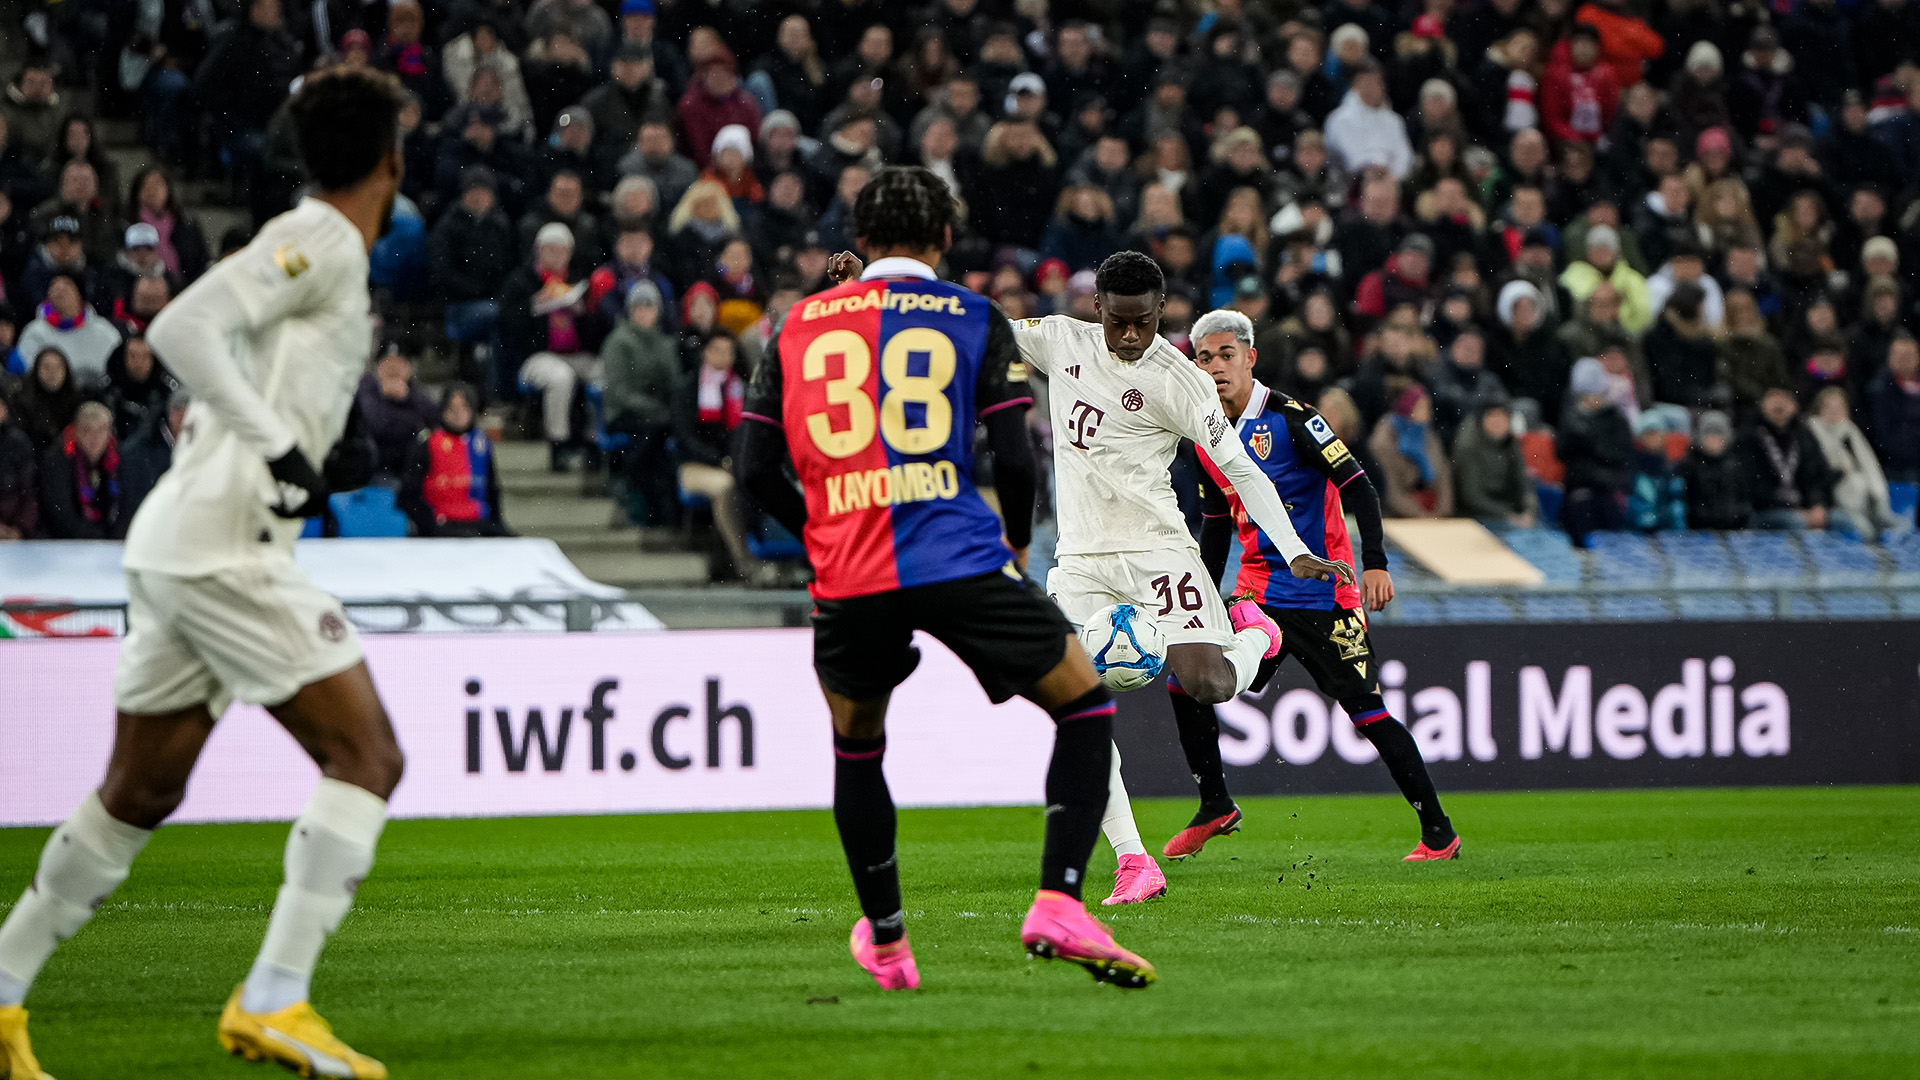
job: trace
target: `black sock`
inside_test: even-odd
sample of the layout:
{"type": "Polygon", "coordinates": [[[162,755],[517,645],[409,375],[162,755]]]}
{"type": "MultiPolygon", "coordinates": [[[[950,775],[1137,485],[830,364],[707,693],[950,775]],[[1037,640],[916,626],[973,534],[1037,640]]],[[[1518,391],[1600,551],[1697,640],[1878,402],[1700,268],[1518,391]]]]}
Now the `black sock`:
{"type": "Polygon", "coordinates": [[[1098,687],[1053,713],[1056,724],[1056,740],[1045,784],[1047,811],[1040,888],[1081,898],[1086,865],[1099,838],[1108,795],[1108,784],[1112,759],[1112,723],[1115,707],[1104,687],[1098,687]]]}
{"type": "Polygon", "coordinates": [[[884,944],[899,940],[904,934],[901,892],[895,850],[896,814],[883,771],[884,738],[869,741],[834,735],[835,765],[834,817],[863,912],[871,922],[874,942],[884,944]]]}
{"type": "Polygon", "coordinates": [[[1200,791],[1200,808],[1191,824],[1198,825],[1230,813],[1235,804],[1228,791],[1219,746],[1219,727],[1217,714],[1213,706],[1199,702],[1185,694],[1169,690],[1169,694],[1181,744],[1191,773],[1200,791]]]}
{"type": "Polygon", "coordinates": [[[1423,829],[1423,839],[1431,846],[1444,846],[1452,840],[1455,832],[1441,806],[1437,793],[1415,740],[1409,731],[1391,715],[1382,713],[1378,719],[1358,725],[1358,729],[1375,747],[1403,795],[1418,814],[1423,829]]]}

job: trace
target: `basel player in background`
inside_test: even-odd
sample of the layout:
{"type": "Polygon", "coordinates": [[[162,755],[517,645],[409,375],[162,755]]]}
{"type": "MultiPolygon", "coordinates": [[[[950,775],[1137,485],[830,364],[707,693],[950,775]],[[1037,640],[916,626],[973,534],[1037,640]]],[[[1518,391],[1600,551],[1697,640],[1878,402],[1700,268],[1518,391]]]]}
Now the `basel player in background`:
{"type": "MultiPolygon", "coordinates": [[[[1272,532],[1292,573],[1307,578],[1352,581],[1352,568],[1316,554],[1298,536],[1272,485],[1234,441],[1212,384],[1185,355],[1158,334],[1165,293],[1162,272],[1149,257],[1130,251],[1109,256],[1096,271],[1097,323],[1058,315],[1024,321],[1015,330],[1023,357],[1047,377],[1055,453],[1059,562],[1047,578],[1047,590],[1072,620],[1081,625],[1107,605],[1126,602],[1154,621],[1167,643],[1168,687],[1204,703],[1226,701],[1248,687],[1265,659],[1280,651],[1281,632],[1254,602],[1224,605],[1175,498],[1168,469],[1183,439],[1213,450],[1220,465],[1239,482],[1251,513],[1272,532]]],[[[1115,749],[1103,829],[1117,856],[1116,883],[1106,905],[1145,901],[1166,893],[1166,878],[1143,846],[1127,795],[1115,749]]]]}
{"type": "Polygon", "coordinates": [[[193,395],[172,464],[132,521],[125,548],[129,627],[114,675],[117,733],[104,781],[51,836],[31,885],[0,928],[0,1077],[43,1080],[26,1038],[23,996],[58,942],[74,935],[122,881],[155,828],[176,809],[214,723],[233,699],[264,706],[318,764],[323,777],[287,841],[285,873],[258,960],[221,1014],[216,1032],[222,1048],[250,1060],[275,1062],[306,1075],[384,1079],[386,1068],[342,1043],[308,1003],[308,984],[323,946],[348,911],[367,873],[403,766],[400,749],[339,601],[317,589],[293,561],[302,518],[320,514],[330,487],[358,486],[371,471],[370,453],[341,453],[351,402],[372,349],[368,251],[388,227],[403,168],[398,134],[402,93],[390,75],[340,68],[309,76],[288,107],[301,151],[319,192],[266,224],[250,244],[209,271],[154,319],[148,340],[193,395]]]}
{"type": "MultiPolygon", "coordinates": [[[[1415,739],[1386,709],[1379,689],[1366,612],[1382,610],[1393,597],[1376,491],[1353,456],[1315,409],[1254,381],[1254,330],[1246,316],[1227,309],[1205,313],[1192,327],[1195,363],[1212,378],[1226,415],[1234,422],[1238,443],[1280,492],[1299,535],[1323,557],[1346,561],[1353,557],[1344,512],[1351,508],[1360,526],[1362,575],[1358,590],[1350,583],[1299,579],[1286,571],[1280,550],[1258,522],[1250,520],[1239,494],[1202,446],[1204,520],[1201,547],[1212,581],[1218,581],[1224,569],[1236,527],[1244,550],[1234,593],[1255,599],[1285,632],[1283,650],[1264,664],[1253,688],[1263,687],[1287,655],[1296,657],[1322,692],[1338,702],[1361,733],[1372,743],[1421,822],[1422,838],[1405,861],[1447,860],[1457,857],[1461,842],[1442,808],[1415,739]]],[[[1190,825],[1166,844],[1163,854],[1179,860],[1198,853],[1209,838],[1237,828],[1241,814],[1228,793],[1220,754],[1218,719],[1212,706],[1175,694],[1173,703],[1183,748],[1201,791],[1201,806],[1190,825]]]]}
{"type": "Polygon", "coordinates": [[[1006,319],[985,297],[939,280],[934,272],[949,245],[957,208],[944,182],[923,168],[887,168],[863,188],[854,207],[855,238],[872,263],[860,275],[853,255],[838,256],[836,274],[844,283],[793,305],[748,392],[738,478],[764,509],[805,541],[815,572],[814,663],[831,714],[836,762],[834,815],[864,916],[851,931],[852,956],[885,989],[915,989],[920,977],[906,936],[895,844],[896,813],[882,768],[889,695],[918,665],[912,633],[923,629],[965,661],[994,703],[1022,695],[1048,711],[1058,728],[1045,788],[1047,811],[1040,889],[1022,926],[1021,939],[1032,955],[1070,960],[1116,986],[1144,987],[1156,977],[1151,964],[1121,947],[1084,908],[1080,891],[1106,799],[1114,706],[1061,612],[1023,575],[1035,480],[1025,427],[1026,375],[1006,319]],[[985,422],[1005,526],[974,488],[972,450],[976,425],[985,422]]]}

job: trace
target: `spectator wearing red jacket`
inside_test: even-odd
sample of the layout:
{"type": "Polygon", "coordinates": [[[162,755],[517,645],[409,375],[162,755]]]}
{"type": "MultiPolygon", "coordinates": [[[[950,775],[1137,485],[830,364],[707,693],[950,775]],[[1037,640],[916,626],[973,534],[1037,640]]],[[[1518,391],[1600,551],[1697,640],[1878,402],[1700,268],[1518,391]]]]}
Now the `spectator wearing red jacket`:
{"type": "Polygon", "coordinates": [[[1379,320],[1401,305],[1410,304],[1421,310],[1423,321],[1431,294],[1430,270],[1435,248],[1432,239],[1417,233],[1406,237],[1382,267],[1364,275],[1355,290],[1354,313],[1368,320],[1379,320]]]}
{"type": "Polygon", "coordinates": [[[1664,52],[1664,39],[1645,21],[1628,10],[1624,0],[1597,0],[1581,6],[1574,16],[1576,24],[1592,25],[1600,35],[1601,57],[1612,71],[1616,87],[1627,87],[1643,80],[1643,63],[1659,58],[1664,52]]]}
{"type": "Polygon", "coordinates": [[[706,170],[713,156],[715,136],[729,125],[741,125],[749,132],[757,131],[761,121],[761,111],[754,98],[741,85],[735,57],[731,50],[722,46],[701,64],[698,74],[678,103],[677,110],[683,143],[698,168],[706,170]]]}
{"type": "Polygon", "coordinates": [[[1596,144],[1612,125],[1621,86],[1611,67],[1601,62],[1602,48],[1600,32],[1589,23],[1574,25],[1567,40],[1554,48],[1542,81],[1542,115],[1549,135],[1557,142],[1575,141],[1596,144]]]}

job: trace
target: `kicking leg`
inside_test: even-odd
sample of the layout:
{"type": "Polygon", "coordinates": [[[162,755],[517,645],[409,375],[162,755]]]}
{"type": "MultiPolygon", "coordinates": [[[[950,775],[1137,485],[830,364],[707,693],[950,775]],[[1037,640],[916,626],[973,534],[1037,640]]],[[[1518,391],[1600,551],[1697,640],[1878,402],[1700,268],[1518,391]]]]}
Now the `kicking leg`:
{"type": "Polygon", "coordinates": [[[149,718],[120,713],[106,779],[52,835],[43,852],[33,881],[0,927],[0,1075],[20,1080],[39,1080],[42,1075],[30,1049],[22,1004],[35,978],[60,942],[75,935],[125,878],[156,827],[181,803],[187,781],[214,723],[203,705],[149,718]]]}
{"type": "Polygon", "coordinates": [[[1457,856],[1459,839],[1441,805],[1418,745],[1408,730],[1388,712],[1380,695],[1372,694],[1343,701],[1342,705],[1361,734],[1373,744],[1404,796],[1419,816],[1422,828],[1422,843],[1406,857],[1406,861],[1448,860],[1457,856]]]}
{"type": "Polygon", "coordinates": [[[835,765],[834,818],[864,916],[853,928],[850,946],[855,958],[884,989],[916,989],[919,984],[918,970],[906,939],[896,848],[897,816],[884,773],[885,719],[890,693],[860,702],[822,687],[833,720],[835,765]]]}
{"type": "Polygon", "coordinates": [[[234,1054],[330,1075],[384,1079],[385,1066],[356,1052],[334,1036],[309,1003],[310,980],[322,948],[351,908],[356,891],[373,865],[375,848],[386,821],[387,801],[405,769],[403,757],[364,663],[356,666],[303,688],[291,700],[268,709],[321,768],[322,778],[305,810],[294,823],[285,854],[285,881],[277,898],[263,946],[243,986],[228,1003],[218,1027],[222,1046],[234,1054]]]}

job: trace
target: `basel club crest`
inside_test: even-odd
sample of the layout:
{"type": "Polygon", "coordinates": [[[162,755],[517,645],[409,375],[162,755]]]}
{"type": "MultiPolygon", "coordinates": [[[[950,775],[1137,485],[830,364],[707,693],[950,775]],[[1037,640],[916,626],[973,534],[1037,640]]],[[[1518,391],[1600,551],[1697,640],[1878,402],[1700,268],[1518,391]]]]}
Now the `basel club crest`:
{"type": "Polygon", "coordinates": [[[1273,435],[1266,425],[1261,424],[1250,437],[1250,447],[1258,458],[1264,461],[1269,457],[1273,444],[1273,435]]]}

